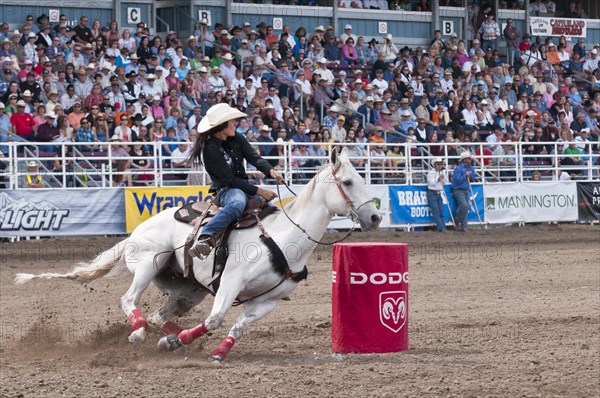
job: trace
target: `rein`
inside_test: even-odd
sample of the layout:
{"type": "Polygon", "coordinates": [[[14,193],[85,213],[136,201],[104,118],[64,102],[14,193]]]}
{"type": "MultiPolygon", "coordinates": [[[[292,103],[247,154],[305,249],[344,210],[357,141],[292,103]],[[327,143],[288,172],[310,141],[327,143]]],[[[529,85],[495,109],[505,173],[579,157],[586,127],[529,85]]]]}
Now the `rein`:
{"type": "MultiPolygon", "coordinates": [[[[332,176],[342,197],[350,208],[350,217],[353,222],[352,228],[348,231],[346,235],[339,239],[329,242],[322,242],[311,237],[306,230],[297,223],[291,219],[285,210],[283,204],[279,186],[280,184],[276,181],[277,192],[283,213],[290,222],[297,228],[312,242],[320,245],[331,246],[347,239],[354,231],[356,227],[356,220],[359,218],[357,213],[360,208],[368,203],[374,202],[371,199],[363,203],[357,207],[355,207],[352,201],[343,189],[337,177],[336,176],[337,168],[332,168],[332,176]]],[[[287,183],[283,183],[291,193],[297,196],[289,187],[287,183]]]]}

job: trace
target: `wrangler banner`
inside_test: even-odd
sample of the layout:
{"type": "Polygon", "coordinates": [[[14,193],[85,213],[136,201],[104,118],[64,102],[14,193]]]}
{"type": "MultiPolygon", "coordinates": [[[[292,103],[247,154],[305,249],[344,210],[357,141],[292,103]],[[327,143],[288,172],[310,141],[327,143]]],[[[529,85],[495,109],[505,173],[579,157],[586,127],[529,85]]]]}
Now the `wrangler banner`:
{"type": "Polygon", "coordinates": [[[600,221],[600,182],[583,182],[581,183],[577,183],[578,201],[578,206],[579,214],[578,219],[583,222],[600,221]]]}
{"type": "Polygon", "coordinates": [[[119,234],[125,234],[124,211],[124,200],[121,188],[96,190],[90,189],[81,190],[51,189],[4,190],[0,192],[0,237],[55,236],[69,236],[119,234]]]}
{"type": "Polygon", "coordinates": [[[521,183],[487,184],[484,189],[486,222],[493,223],[534,222],[570,221],[576,221],[578,214],[576,182],[526,182],[521,183]]]}
{"type": "Polygon", "coordinates": [[[585,19],[571,18],[564,18],[542,17],[532,16],[530,19],[530,28],[532,36],[556,36],[579,37],[585,38],[587,34],[587,23],[585,19]]]}
{"type": "Polygon", "coordinates": [[[209,186],[183,186],[181,187],[155,187],[133,188],[125,188],[125,205],[126,229],[128,233],[132,232],[139,224],[154,215],[166,209],[174,207],[179,207],[192,202],[212,200],[212,194],[208,193],[209,186]]]}

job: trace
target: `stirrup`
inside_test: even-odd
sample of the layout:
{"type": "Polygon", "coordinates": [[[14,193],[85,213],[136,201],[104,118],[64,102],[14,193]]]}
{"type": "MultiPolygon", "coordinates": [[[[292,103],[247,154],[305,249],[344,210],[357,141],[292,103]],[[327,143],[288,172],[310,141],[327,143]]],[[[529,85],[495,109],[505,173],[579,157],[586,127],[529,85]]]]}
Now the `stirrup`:
{"type": "Polygon", "coordinates": [[[214,237],[208,236],[204,237],[201,237],[188,252],[189,255],[200,259],[205,259],[211,252],[215,246],[215,242],[214,237]]]}

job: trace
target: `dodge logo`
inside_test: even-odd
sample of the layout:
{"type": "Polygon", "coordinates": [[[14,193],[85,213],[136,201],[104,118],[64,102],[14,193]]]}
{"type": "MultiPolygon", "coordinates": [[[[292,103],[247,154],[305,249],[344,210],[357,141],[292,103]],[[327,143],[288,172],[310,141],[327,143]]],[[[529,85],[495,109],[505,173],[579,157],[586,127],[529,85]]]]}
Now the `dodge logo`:
{"type": "Polygon", "coordinates": [[[399,332],[402,329],[406,322],[407,316],[407,302],[406,298],[407,296],[406,291],[392,291],[390,292],[381,292],[379,298],[379,308],[380,320],[383,325],[395,333],[399,332]]]}

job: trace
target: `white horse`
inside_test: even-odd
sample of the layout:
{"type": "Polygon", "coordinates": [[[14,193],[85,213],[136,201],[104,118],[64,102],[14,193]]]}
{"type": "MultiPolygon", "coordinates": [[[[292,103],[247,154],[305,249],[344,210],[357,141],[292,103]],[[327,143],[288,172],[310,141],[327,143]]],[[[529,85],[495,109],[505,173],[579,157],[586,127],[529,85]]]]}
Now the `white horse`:
{"type": "MultiPolygon", "coordinates": [[[[242,230],[234,230],[229,239],[230,253],[210,315],[198,326],[184,330],[170,320],[188,311],[202,301],[209,292],[198,285],[206,287],[212,282],[213,255],[204,260],[194,259],[193,272],[198,282],[176,276],[169,266],[169,255],[154,256],[159,252],[170,251],[181,247],[193,228],[172,218],[177,209],[168,209],[152,217],[138,226],[128,238],[101,254],[93,262],[81,264],[68,274],[17,274],[15,282],[19,284],[34,279],[66,278],[86,283],[110,274],[125,265],[134,276],[132,284],[121,300],[121,305],[131,324],[130,342],[135,344],[144,341],[148,324],[138,307],[141,295],[152,281],[169,296],[167,302],[147,318],[149,322],[160,327],[167,335],[160,340],[158,348],[174,350],[181,346],[190,344],[197,338],[216,329],[221,325],[228,310],[236,300],[244,303],[243,310],[224,341],[210,354],[213,360],[222,361],[233,346],[251,324],[272,312],[279,301],[292,293],[298,284],[298,278],[316,245],[311,239],[320,240],[334,214],[349,216],[358,221],[363,230],[373,230],[378,228],[381,218],[366,190],[364,182],[349,161],[345,148],[339,156],[333,151],[330,162],[310,181],[295,201],[286,206],[284,211],[265,219],[263,223],[266,232],[273,237],[285,257],[284,261],[270,250],[259,236],[261,232],[257,226],[242,230]],[[292,224],[291,219],[305,231],[292,224]]],[[[182,249],[174,251],[179,272],[183,272],[184,254],[182,249]]]]}

